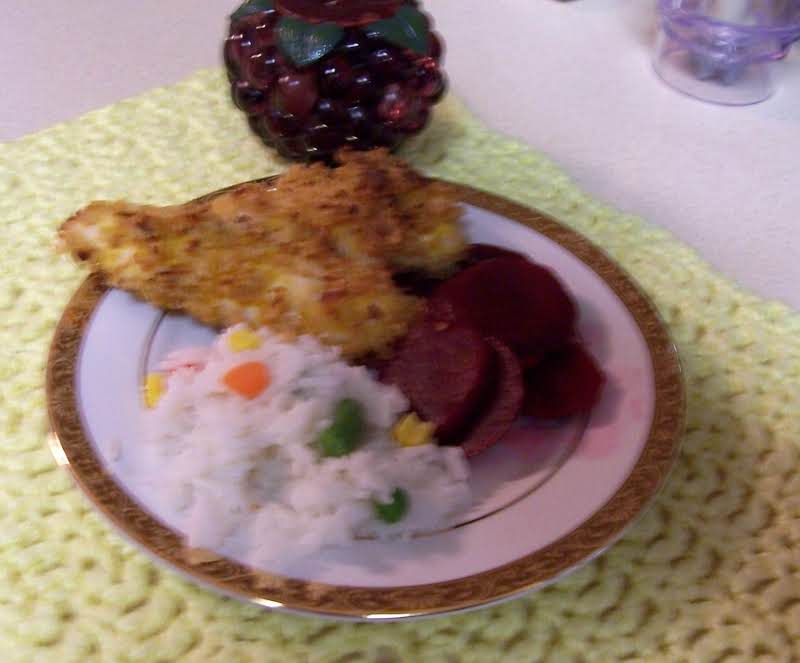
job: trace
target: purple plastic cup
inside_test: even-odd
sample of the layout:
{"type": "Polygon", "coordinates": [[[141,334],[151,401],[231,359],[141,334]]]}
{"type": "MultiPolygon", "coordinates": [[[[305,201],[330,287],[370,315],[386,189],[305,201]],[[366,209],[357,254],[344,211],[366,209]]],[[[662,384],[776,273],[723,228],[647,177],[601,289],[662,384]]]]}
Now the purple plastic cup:
{"type": "Polygon", "coordinates": [[[725,105],[744,105],[763,101],[774,92],[774,64],[785,57],[792,43],[800,38],[800,0],[658,0],[661,23],[654,59],[654,67],[659,76],[672,87],[699,99],[725,105]]]}

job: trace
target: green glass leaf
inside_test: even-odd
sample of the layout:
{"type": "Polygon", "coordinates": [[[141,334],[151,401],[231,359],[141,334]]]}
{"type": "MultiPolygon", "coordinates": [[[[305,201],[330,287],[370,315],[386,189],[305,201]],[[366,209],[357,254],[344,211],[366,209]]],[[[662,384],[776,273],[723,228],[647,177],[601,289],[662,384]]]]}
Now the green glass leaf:
{"type": "Polygon", "coordinates": [[[305,66],[317,61],[333,50],[344,34],[343,28],[333,23],[324,23],[312,24],[292,17],[284,16],[279,21],[277,26],[278,46],[283,55],[290,59],[297,66],[305,66]]]}
{"type": "Polygon", "coordinates": [[[409,5],[403,5],[392,17],[371,23],[364,28],[365,32],[377,35],[398,46],[410,49],[419,54],[425,54],[429,51],[430,41],[430,33],[427,19],[422,12],[409,5]]]}
{"type": "Polygon", "coordinates": [[[273,0],[249,0],[242,4],[230,17],[232,21],[237,21],[251,14],[270,10],[274,9],[274,4],[273,0]]]}

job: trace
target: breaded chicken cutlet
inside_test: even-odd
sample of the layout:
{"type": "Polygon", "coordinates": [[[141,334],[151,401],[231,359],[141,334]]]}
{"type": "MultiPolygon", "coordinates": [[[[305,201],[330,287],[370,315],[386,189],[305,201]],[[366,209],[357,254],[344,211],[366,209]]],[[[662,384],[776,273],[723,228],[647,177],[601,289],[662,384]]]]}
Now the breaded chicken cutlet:
{"type": "Polygon", "coordinates": [[[321,164],[292,166],[270,186],[249,182],[197,201],[165,208],[120,202],[93,202],[64,222],[58,233],[62,244],[74,257],[89,264],[109,285],[124,289],[160,308],[186,312],[199,321],[219,328],[246,321],[253,326],[265,325],[286,336],[312,334],[326,344],[340,346],[345,356],[354,357],[386,351],[394,340],[404,334],[421,303],[398,289],[391,274],[416,270],[432,276],[446,276],[463,256],[467,246],[455,193],[444,184],[426,179],[382,149],[369,152],[343,152],[338,155],[340,166],[332,169],[321,164]]]}

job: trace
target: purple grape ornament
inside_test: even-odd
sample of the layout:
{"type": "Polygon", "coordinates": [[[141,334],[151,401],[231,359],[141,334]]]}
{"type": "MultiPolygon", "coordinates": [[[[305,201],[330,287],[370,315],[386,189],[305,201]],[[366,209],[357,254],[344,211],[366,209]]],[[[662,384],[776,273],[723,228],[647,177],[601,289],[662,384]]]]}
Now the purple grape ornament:
{"type": "Polygon", "coordinates": [[[343,145],[363,150],[382,146],[394,148],[408,136],[419,132],[427,123],[432,105],[440,100],[447,85],[441,67],[442,39],[430,30],[430,19],[420,10],[416,1],[390,0],[249,0],[232,14],[223,53],[234,103],[248,118],[249,126],[266,144],[277,149],[283,156],[297,160],[328,159],[343,145]]]}

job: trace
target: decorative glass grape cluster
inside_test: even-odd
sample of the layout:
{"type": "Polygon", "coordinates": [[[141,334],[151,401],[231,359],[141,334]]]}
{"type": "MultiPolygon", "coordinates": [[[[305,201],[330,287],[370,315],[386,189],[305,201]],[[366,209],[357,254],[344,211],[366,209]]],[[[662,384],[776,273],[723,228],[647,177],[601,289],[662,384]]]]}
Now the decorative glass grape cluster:
{"type": "Polygon", "coordinates": [[[249,0],[231,16],[230,31],[224,47],[224,57],[235,105],[247,114],[251,129],[284,156],[295,159],[327,159],[342,145],[364,150],[379,146],[396,147],[405,137],[421,130],[428,121],[431,106],[440,99],[445,89],[445,79],[439,65],[442,52],[441,40],[431,31],[429,18],[419,10],[416,0],[249,0]]]}

